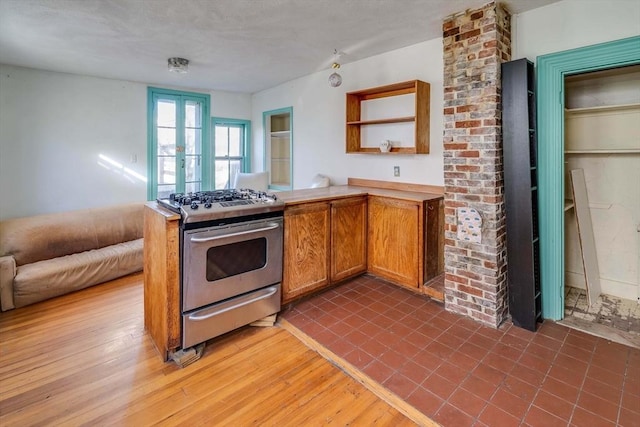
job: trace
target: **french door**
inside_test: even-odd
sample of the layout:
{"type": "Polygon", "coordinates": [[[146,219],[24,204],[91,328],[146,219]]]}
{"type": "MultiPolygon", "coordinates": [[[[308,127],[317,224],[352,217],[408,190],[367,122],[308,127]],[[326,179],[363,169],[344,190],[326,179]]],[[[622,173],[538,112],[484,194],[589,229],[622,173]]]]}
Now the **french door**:
{"type": "Polygon", "coordinates": [[[209,96],[191,93],[149,88],[150,113],[149,174],[150,178],[148,192],[149,199],[166,198],[172,193],[184,193],[200,191],[208,187],[209,178],[208,143],[208,127],[209,96]]]}

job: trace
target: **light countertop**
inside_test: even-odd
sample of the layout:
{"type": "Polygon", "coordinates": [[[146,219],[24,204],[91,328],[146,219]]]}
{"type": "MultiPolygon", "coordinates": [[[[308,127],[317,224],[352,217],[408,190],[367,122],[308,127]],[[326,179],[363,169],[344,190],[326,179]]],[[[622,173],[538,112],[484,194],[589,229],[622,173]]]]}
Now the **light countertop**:
{"type": "Polygon", "coordinates": [[[279,199],[285,202],[285,206],[303,203],[336,199],[357,196],[362,196],[371,195],[398,199],[419,202],[443,198],[442,194],[384,189],[369,187],[347,185],[329,186],[328,187],[311,189],[303,189],[278,192],[277,195],[279,199]]]}

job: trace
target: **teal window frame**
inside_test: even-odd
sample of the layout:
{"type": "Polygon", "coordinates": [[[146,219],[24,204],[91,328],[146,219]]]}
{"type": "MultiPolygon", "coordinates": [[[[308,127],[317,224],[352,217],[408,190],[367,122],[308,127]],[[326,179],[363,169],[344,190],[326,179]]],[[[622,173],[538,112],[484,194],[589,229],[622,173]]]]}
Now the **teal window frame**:
{"type": "MultiPolygon", "coordinates": [[[[170,99],[179,103],[178,114],[176,125],[176,145],[184,146],[184,106],[186,101],[193,101],[202,103],[201,153],[201,185],[203,190],[211,188],[210,134],[210,95],[201,93],[181,91],[154,87],[147,87],[147,167],[148,173],[147,200],[156,200],[158,187],[157,132],[156,99],[170,99]]],[[[184,191],[185,177],[176,173],[176,192],[184,191]]],[[[176,171],[180,169],[179,164],[184,161],[185,155],[184,151],[176,151],[176,171]]]]}
{"type": "Polygon", "coordinates": [[[537,90],[538,153],[539,219],[541,274],[542,314],[545,319],[560,320],[564,317],[564,197],[564,97],[564,81],[566,76],[620,67],[640,64],[640,36],[628,38],[541,56],[537,57],[537,90]]]}
{"type": "MultiPolygon", "coordinates": [[[[215,166],[215,162],[216,158],[215,153],[215,128],[217,125],[240,126],[244,127],[243,136],[243,141],[242,146],[243,154],[241,164],[241,172],[251,172],[251,121],[242,119],[238,119],[215,117],[211,117],[211,145],[212,171],[215,166]]],[[[212,179],[211,188],[215,188],[215,171],[213,171],[211,175],[212,179]]]]}
{"type": "Polygon", "coordinates": [[[276,109],[263,112],[263,129],[264,133],[263,138],[263,170],[268,171],[270,176],[269,181],[269,188],[272,189],[281,191],[292,190],[294,186],[293,168],[294,156],[294,130],[293,111],[293,107],[286,107],[284,108],[276,109]],[[290,141],[289,140],[290,148],[290,164],[289,168],[290,184],[287,186],[271,184],[271,171],[268,165],[267,153],[270,152],[267,147],[267,145],[270,141],[270,137],[267,133],[268,125],[267,121],[270,116],[282,114],[285,113],[289,113],[290,141]]]}

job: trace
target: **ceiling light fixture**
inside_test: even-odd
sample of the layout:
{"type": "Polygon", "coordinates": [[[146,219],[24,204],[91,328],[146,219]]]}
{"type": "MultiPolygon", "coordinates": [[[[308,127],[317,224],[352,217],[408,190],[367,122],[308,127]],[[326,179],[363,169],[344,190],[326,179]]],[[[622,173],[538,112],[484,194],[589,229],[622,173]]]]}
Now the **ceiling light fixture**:
{"type": "Polygon", "coordinates": [[[189,60],[182,58],[177,57],[173,57],[168,59],[168,69],[170,72],[181,73],[187,73],[188,69],[189,60]]]}
{"type": "MultiPolygon", "coordinates": [[[[341,85],[342,81],[342,77],[336,72],[338,71],[335,71],[329,76],[328,80],[331,87],[337,87],[341,85]]],[[[334,61],[332,65],[332,69],[336,70],[340,68],[340,65],[338,61],[340,56],[340,55],[337,50],[338,49],[334,49],[334,61]]]]}

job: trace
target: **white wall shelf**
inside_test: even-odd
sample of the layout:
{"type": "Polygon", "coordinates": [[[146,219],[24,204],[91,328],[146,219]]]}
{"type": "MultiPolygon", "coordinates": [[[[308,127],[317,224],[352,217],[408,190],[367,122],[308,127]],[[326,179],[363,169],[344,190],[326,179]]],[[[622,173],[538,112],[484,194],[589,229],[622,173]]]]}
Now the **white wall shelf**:
{"type": "Polygon", "coordinates": [[[640,103],[636,104],[624,104],[565,109],[565,154],[636,154],[640,152],[640,103]]]}
{"type": "Polygon", "coordinates": [[[292,168],[293,138],[292,107],[275,110],[267,111],[263,113],[263,121],[265,134],[264,138],[265,144],[265,170],[269,172],[269,188],[276,190],[288,190],[292,189],[292,176],[293,172],[292,168]]]}

